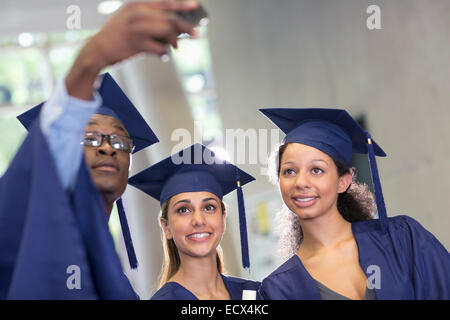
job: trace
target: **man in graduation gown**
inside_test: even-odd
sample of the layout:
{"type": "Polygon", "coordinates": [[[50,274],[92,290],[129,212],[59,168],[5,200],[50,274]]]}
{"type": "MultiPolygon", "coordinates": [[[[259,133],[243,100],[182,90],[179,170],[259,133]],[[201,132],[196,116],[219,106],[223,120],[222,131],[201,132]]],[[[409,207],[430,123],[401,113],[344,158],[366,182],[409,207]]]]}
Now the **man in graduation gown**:
{"type": "MultiPolygon", "coordinates": [[[[177,36],[182,33],[192,33],[193,26],[176,16],[175,12],[193,10],[198,4],[168,2],[130,4],[123,7],[82,49],[67,76],[47,103],[39,106],[22,116],[20,120],[29,129],[29,133],[5,174],[0,180],[0,299],[137,299],[136,295],[122,270],[107,224],[114,203],[121,195],[126,187],[131,154],[156,142],[157,138],[108,73],[98,80],[98,73],[105,67],[142,52],[164,54],[168,45],[176,46],[177,36]],[[94,87],[97,80],[102,81],[97,93],[94,87]],[[84,146],[84,157],[80,141],[84,146]]],[[[131,267],[137,266],[123,209],[119,200],[118,207],[131,267]]]]}

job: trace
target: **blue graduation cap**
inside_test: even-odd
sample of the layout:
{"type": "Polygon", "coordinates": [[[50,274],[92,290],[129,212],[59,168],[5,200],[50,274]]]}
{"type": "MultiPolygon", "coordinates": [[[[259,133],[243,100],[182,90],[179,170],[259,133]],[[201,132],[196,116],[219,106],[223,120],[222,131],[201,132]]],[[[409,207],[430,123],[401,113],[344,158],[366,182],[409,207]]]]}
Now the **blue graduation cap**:
{"type": "MultiPolygon", "coordinates": [[[[135,147],[133,154],[155,143],[159,142],[159,140],[142,116],[117,83],[109,73],[99,76],[103,78],[98,91],[102,98],[103,102],[102,106],[95,113],[114,117],[121,121],[130,135],[134,139],[135,147]]],[[[46,101],[45,101],[16,117],[26,129],[29,130],[34,120],[38,118],[42,107],[46,101]]]]}
{"type": "Polygon", "coordinates": [[[382,149],[372,140],[370,134],[361,128],[357,122],[352,118],[348,112],[342,109],[308,108],[268,108],[259,110],[286,134],[284,141],[285,143],[294,142],[304,144],[318,149],[346,165],[351,167],[352,153],[368,154],[372,180],[378,212],[380,224],[383,232],[387,231],[387,215],[375,158],[375,156],[385,157],[386,155],[382,149]]]}
{"type": "MultiPolygon", "coordinates": [[[[102,105],[96,110],[96,114],[108,115],[120,120],[132,138],[135,146],[132,152],[133,154],[159,141],[157,137],[139,112],[120,87],[109,73],[101,74],[102,80],[98,91],[102,98],[102,105]]],[[[124,209],[122,200],[120,197],[116,202],[123,235],[131,268],[133,269],[137,268],[137,261],[124,209]]],[[[38,117],[42,107],[45,103],[45,101],[16,117],[28,131],[33,123],[38,117]]]]}
{"type": "Polygon", "coordinates": [[[245,211],[243,193],[241,187],[249,182],[255,180],[254,178],[234,165],[219,158],[215,155],[213,151],[202,145],[197,143],[161,161],[142,171],[129,179],[129,184],[141,190],[149,195],[159,201],[161,205],[173,196],[180,193],[187,192],[196,192],[207,191],[213,193],[220,199],[225,195],[237,189],[241,244],[242,261],[244,269],[250,267],[245,211]]]}

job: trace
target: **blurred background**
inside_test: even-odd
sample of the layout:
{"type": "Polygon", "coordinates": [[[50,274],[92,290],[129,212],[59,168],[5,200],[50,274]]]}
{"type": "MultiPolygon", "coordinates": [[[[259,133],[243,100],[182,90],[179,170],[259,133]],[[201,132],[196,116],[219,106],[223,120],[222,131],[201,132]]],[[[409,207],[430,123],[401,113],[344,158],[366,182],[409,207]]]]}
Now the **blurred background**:
{"type": "MultiPolygon", "coordinates": [[[[384,149],[389,157],[377,159],[389,216],[406,214],[416,219],[450,249],[450,129],[450,43],[448,35],[450,28],[450,0],[276,0],[202,0],[209,14],[209,25],[200,28],[200,38],[182,40],[167,62],[155,56],[138,56],[108,69],[154,130],[161,142],[137,153],[133,158],[132,175],[176,151],[195,142],[201,142],[215,148],[257,179],[244,187],[251,259],[251,272],[241,268],[239,227],[235,192],[224,198],[228,208],[227,228],[222,243],[228,274],[261,280],[282,263],[277,253],[278,230],[275,216],[281,205],[278,188],[268,182],[266,174],[268,153],[284,136],[256,110],[263,107],[334,107],[347,109],[384,149]],[[225,143],[225,132],[244,131],[246,154],[237,153],[237,141],[232,145],[225,143]],[[381,30],[369,28],[375,17],[366,11],[370,5],[378,5],[381,30]],[[190,140],[182,140],[174,134],[176,129],[184,129],[192,135],[190,140]]],[[[113,12],[128,1],[72,0],[3,0],[0,15],[0,176],[6,170],[26,133],[14,117],[47,98],[69,69],[83,43],[98,30],[113,12]]],[[[128,187],[123,198],[140,266],[137,272],[129,270],[117,215],[112,215],[110,227],[127,274],[142,299],[148,299],[155,290],[162,261],[161,233],[158,223],[159,203],[132,187],[128,187]]],[[[371,185],[366,156],[353,159],[361,180],[371,185]]]]}

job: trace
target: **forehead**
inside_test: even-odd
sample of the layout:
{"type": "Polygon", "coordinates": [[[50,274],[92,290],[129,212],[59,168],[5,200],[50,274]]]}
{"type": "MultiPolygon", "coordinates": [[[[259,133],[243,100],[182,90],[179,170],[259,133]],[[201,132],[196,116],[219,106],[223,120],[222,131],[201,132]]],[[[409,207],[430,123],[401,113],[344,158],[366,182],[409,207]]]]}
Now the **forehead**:
{"type": "Polygon", "coordinates": [[[318,149],[310,146],[298,143],[290,143],[286,148],[282,156],[281,162],[293,161],[294,162],[303,161],[322,160],[328,163],[333,162],[333,160],[330,156],[318,149]]]}
{"type": "Polygon", "coordinates": [[[90,128],[95,127],[100,129],[112,131],[114,130],[115,131],[119,130],[128,135],[128,132],[122,122],[116,118],[115,118],[111,116],[99,114],[94,114],[90,119],[86,127],[86,128],[90,128]]]}

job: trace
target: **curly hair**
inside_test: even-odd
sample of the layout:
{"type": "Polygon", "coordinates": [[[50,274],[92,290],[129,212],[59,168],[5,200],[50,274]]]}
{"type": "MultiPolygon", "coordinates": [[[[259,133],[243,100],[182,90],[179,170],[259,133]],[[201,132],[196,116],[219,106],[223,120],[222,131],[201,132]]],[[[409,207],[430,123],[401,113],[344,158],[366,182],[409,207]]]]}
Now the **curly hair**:
{"type": "MultiPolygon", "coordinates": [[[[357,181],[355,168],[347,166],[334,159],[333,160],[337,168],[339,178],[346,174],[352,174],[352,183],[346,191],[338,195],[337,206],[339,212],[346,221],[353,222],[372,219],[376,208],[374,197],[368,186],[357,181]]],[[[300,221],[297,215],[289,210],[287,206],[283,204],[282,208],[277,212],[276,217],[277,225],[276,230],[280,233],[279,246],[279,252],[283,260],[286,260],[298,251],[303,237],[300,221]]],[[[279,183],[280,165],[281,158],[289,143],[279,145],[272,154],[270,158],[270,165],[269,169],[270,175],[270,180],[274,183],[279,183]]]]}

